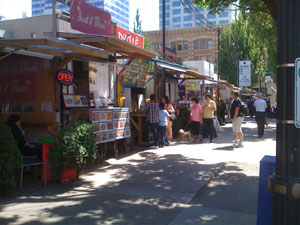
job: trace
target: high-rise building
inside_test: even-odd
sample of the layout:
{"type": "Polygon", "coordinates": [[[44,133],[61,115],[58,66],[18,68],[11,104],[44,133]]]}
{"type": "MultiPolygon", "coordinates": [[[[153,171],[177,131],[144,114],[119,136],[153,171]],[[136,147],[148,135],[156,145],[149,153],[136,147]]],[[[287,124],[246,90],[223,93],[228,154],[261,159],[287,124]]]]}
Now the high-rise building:
{"type": "MultiPolygon", "coordinates": [[[[90,3],[90,4],[99,8],[103,9],[111,14],[112,20],[114,22],[118,25],[124,28],[129,30],[129,0],[86,0],[86,2],[90,3]]],[[[32,0],[32,16],[44,15],[53,13],[52,12],[52,0],[32,0]]],[[[65,11],[69,12],[69,7],[65,5],[58,2],[57,3],[57,9],[63,11],[65,11]]]]}
{"type": "MultiPolygon", "coordinates": [[[[216,25],[230,24],[233,21],[235,13],[232,6],[224,9],[224,11],[218,14],[209,14],[209,9],[205,9],[194,5],[192,0],[165,0],[166,4],[165,6],[166,10],[166,29],[188,28],[191,27],[204,26],[205,24],[216,25]]],[[[159,13],[160,29],[162,29],[162,0],[159,0],[159,13]]]]}

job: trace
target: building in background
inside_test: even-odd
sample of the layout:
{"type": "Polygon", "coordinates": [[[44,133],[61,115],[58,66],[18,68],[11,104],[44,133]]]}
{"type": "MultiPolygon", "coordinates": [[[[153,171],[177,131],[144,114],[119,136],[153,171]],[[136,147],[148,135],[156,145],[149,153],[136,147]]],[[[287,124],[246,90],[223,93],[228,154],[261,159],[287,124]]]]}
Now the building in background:
{"type": "MultiPolygon", "coordinates": [[[[112,21],[116,23],[120,26],[128,30],[129,30],[129,0],[87,0],[85,1],[96,7],[103,9],[111,14],[112,21]]],[[[52,0],[32,0],[32,16],[46,15],[52,13],[52,0]]],[[[59,10],[69,12],[69,7],[66,5],[62,4],[57,1],[57,10],[59,10]]]]}
{"type": "MultiPolygon", "coordinates": [[[[217,57],[217,29],[204,27],[194,27],[192,28],[188,28],[174,29],[166,30],[166,46],[176,52],[177,60],[180,63],[187,61],[192,61],[205,60],[215,65],[217,57]]],[[[157,31],[153,31],[145,32],[145,34],[150,40],[152,44],[152,48],[157,51],[162,43],[162,31],[161,30],[157,31]]]]}
{"type": "MultiPolygon", "coordinates": [[[[185,28],[192,27],[203,26],[207,23],[211,25],[219,25],[230,24],[234,20],[235,12],[232,6],[224,9],[224,11],[218,14],[209,14],[209,9],[204,9],[199,6],[195,6],[192,0],[165,0],[166,4],[166,29],[172,29],[185,28]]],[[[162,29],[162,0],[159,0],[159,13],[160,29],[162,29]]]]}

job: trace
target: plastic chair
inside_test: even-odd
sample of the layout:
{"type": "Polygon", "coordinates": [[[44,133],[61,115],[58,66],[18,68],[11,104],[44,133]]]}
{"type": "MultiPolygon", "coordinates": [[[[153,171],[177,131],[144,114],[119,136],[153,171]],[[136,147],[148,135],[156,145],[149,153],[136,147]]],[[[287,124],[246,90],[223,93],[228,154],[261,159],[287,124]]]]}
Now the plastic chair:
{"type": "Polygon", "coordinates": [[[20,185],[20,189],[22,188],[23,176],[24,167],[39,165],[44,165],[45,185],[46,187],[47,185],[47,181],[46,166],[46,162],[39,159],[35,156],[22,156],[22,165],[21,172],[20,185]]]}

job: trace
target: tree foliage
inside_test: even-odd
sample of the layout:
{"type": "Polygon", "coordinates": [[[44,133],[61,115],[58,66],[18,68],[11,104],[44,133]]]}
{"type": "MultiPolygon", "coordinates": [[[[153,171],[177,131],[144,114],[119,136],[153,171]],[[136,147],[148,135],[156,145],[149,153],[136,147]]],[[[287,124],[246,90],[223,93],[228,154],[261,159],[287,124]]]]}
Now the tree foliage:
{"type": "Polygon", "coordinates": [[[141,35],[143,35],[142,28],[142,21],[140,19],[139,9],[137,9],[134,23],[134,27],[133,30],[134,28],[134,33],[141,35]]]}

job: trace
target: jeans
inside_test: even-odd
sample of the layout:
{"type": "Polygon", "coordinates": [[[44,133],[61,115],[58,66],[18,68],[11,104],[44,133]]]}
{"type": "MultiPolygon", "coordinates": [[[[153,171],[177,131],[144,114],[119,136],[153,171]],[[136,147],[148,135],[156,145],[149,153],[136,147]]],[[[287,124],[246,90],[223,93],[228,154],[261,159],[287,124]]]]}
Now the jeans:
{"type": "Polygon", "coordinates": [[[213,132],[213,119],[211,118],[204,118],[203,121],[204,128],[203,129],[203,138],[208,138],[209,136],[211,141],[212,140],[214,139],[213,132]]]}
{"type": "Polygon", "coordinates": [[[154,145],[157,146],[158,146],[158,134],[159,124],[157,123],[149,123],[150,125],[151,130],[152,130],[154,141],[154,145]]]}
{"type": "Polygon", "coordinates": [[[167,138],[166,140],[166,135],[167,127],[165,126],[159,126],[159,133],[160,145],[165,146],[166,144],[167,138]]]}

